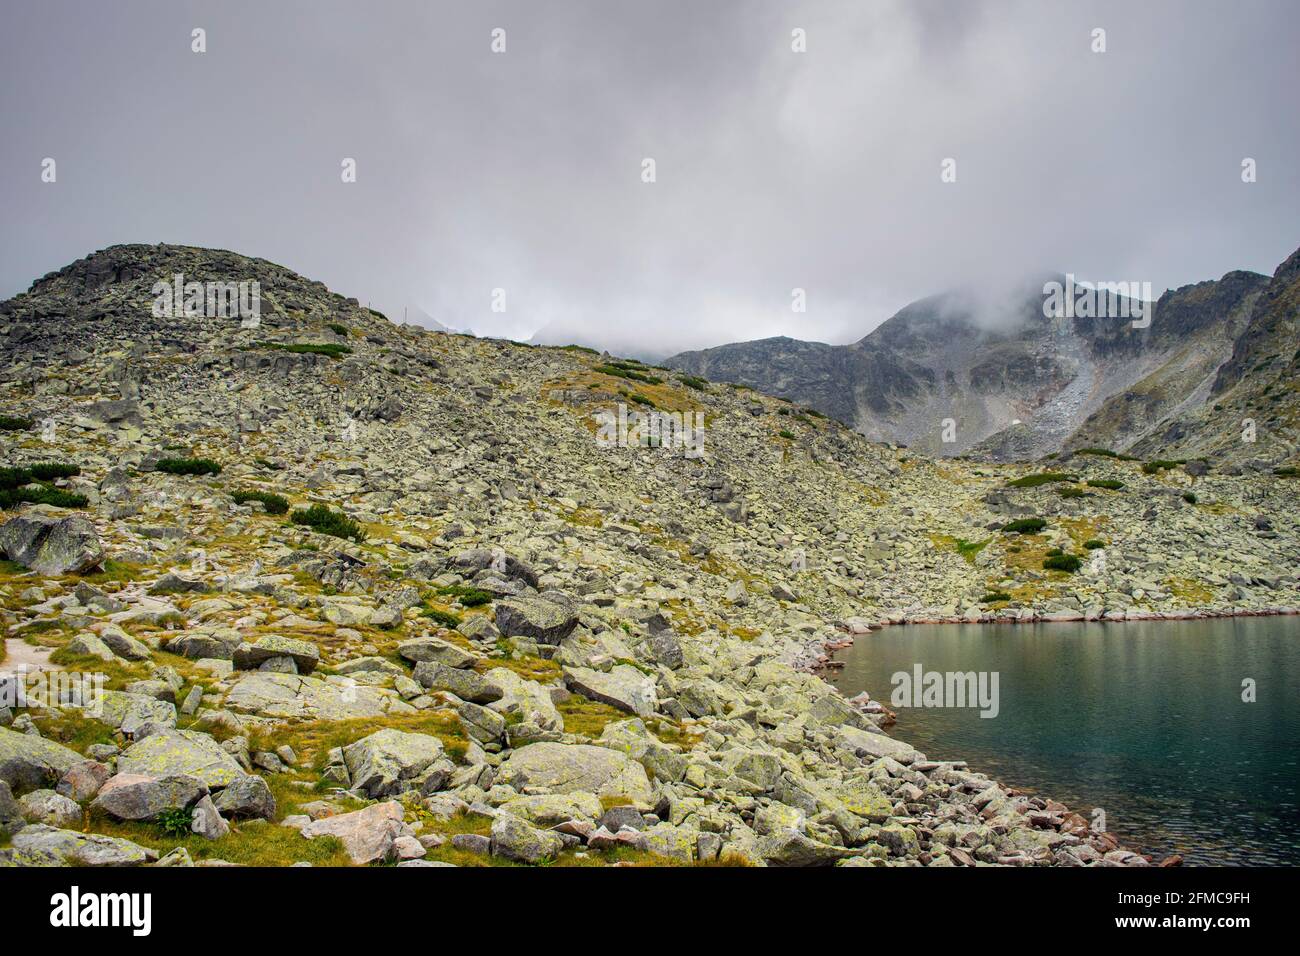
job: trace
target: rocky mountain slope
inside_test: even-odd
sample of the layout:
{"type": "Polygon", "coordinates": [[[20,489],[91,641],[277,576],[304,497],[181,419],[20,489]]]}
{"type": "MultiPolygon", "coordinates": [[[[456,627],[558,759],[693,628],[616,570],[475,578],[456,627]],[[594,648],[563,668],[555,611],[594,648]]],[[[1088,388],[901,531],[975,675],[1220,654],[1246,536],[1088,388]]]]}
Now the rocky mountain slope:
{"type": "Polygon", "coordinates": [[[1229,360],[1269,279],[1239,270],[1216,280],[1168,291],[1158,299],[1151,327],[1141,328],[1124,319],[1079,317],[1045,319],[1041,283],[1036,282],[996,307],[981,303],[978,294],[945,294],[911,304],[855,344],[840,346],[772,339],[683,353],[666,360],[665,365],[716,380],[739,382],[809,406],[846,423],[873,440],[901,443],[933,456],[973,455],[1001,460],[1025,460],[1070,448],[1097,447],[1126,450],[1152,435],[1160,421],[1199,409],[1209,396],[1220,366],[1229,360]]]}
{"type": "Polygon", "coordinates": [[[900,621],[1081,619],[1273,612],[1300,607],[1300,536],[1293,477],[1077,455],[1056,475],[1026,478],[1026,468],[916,457],[773,397],[568,348],[536,348],[402,327],[277,265],[224,252],[173,246],[116,246],[69,265],[0,306],[0,518],[0,622],[13,660],[43,648],[59,674],[104,674],[107,692],[79,698],[65,687],[0,711],[0,864],[371,863],[439,864],[1110,865],[1146,863],[1054,800],[1020,794],[947,753],[925,755],[885,732],[890,715],[867,697],[848,701],[815,674],[828,646],[900,621]],[[189,281],[260,281],[261,319],[153,316],[152,285],[179,272],[189,281]],[[602,412],[619,408],[703,416],[702,443],[601,441],[602,412]]]}

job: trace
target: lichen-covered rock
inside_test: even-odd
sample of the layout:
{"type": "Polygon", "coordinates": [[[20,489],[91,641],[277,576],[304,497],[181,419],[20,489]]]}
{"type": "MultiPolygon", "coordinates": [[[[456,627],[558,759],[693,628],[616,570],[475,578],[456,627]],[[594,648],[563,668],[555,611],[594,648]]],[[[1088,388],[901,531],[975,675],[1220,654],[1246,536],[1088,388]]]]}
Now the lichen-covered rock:
{"type": "Polygon", "coordinates": [[[398,645],[398,655],[413,663],[433,661],[455,669],[461,669],[473,666],[482,656],[436,637],[424,637],[403,642],[398,645]]]}
{"type": "Polygon", "coordinates": [[[374,799],[395,795],[413,787],[428,768],[443,757],[444,747],[438,738],[422,734],[404,732],[390,728],[381,730],[343,748],[343,758],[351,779],[353,788],[374,799]]]}
{"type": "Polygon", "coordinates": [[[232,656],[235,667],[242,670],[251,670],[275,658],[286,657],[293,660],[299,674],[311,674],[320,662],[319,650],[316,645],[306,641],[278,635],[267,635],[250,645],[243,645],[236,649],[232,656]]]}
{"type": "Polygon", "coordinates": [[[570,821],[594,822],[604,811],[600,799],[593,794],[577,792],[565,794],[541,794],[516,797],[501,805],[500,810],[520,817],[536,826],[548,828],[570,821]]]}
{"type": "Polygon", "coordinates": [[[565,667],[564,674],[566,684],[570,690],[592,700],[604,703],[640,717],[646,717],[654,713],[657,705],[656,681],[630,665],[618,665],[605,672],[582,667],[565,667]]]}
{"type": "Polygon", "coordinates": [[[253,670],[239,679],[227,694],[225,704],[232,711],[279,719],[337,720],[380,716],[390,713],[414,713],[413,708],[403,702],[398,694],[384,688],[369,686],[349,677],[318,678],[253,670]]]}
{"type": "Polygon", "coordinates": [[[185,775],[171,775],[157,778],[141,774],[119,773],[109,779],[100,790],[91,805],[95,809],[102,811],[117,819],[130,821],[151,820],[167,810],[190,808],[209,792],[207,785],[196,777],[185,775]]]}
{"type": "Polygon", "coordinates": [[[139,866],[157,859],[157,853],[125,839],[90,833],[84,833],[37,824],[25,827],[12,838],[13,863],[20,866],[76,865],[93,867],[112,866],[139,866]]]}
{"type": "Polygon", "coordinates": [[[643,767],[624,755],[606,748],[586,745],[569,745],[543,742],[532,744],[511,752],[500,768],[498,782],[509,785],[522,792],[589,793],[602,797],[628,800],[637,804],[647,805],[653,801],[653,790],[643,767]]]}
{"type": "Polygon", "coordinates": [[[18,800],[22,815],[27,822],[45,824],[56,827],[69,827],[80,823],[83,815],[80,806],[69,798],[63,796],[52,790],[37,790],[26,794],[18,800]]]}
{"type": "Polygon", "coordinates": [[[491,851],[493,855],[523,863],[536,864],[557,856],[564,847],[564,840],[557,834],[536,828],[522,818],[511,813],[502,813],[494,819],[491,829],[491,851]]]}
{"type": "Polygon", "coordinates": [[[539,643],[553,645],[558,644],[574,630],[578,622],[577,611],[571,599],[558,592],[547,591],[538,596],[520,596],[498,603],[495,608],[496,627],[503,637],[519,636],[530,638],[539,643]]]}
{"type": "Polygon", "coordinates": [[[55,785],[65,772],[84,759],[80,754],[42,737],[20,733],[0,726],[0,779],[7,784],[16,795],[32,790],[55,785]]]}
{"type": "Polygon", "coordinates": [[[160,778],[170,776],[194,776],[211,790],[225,787],[245,774],[239,763],[210,736],[196,731],[179,730],[153,734],[127,748],[118,759],[118,774],[131,774],[160,778]]]}
{"type": "Polygon", "coordinates": [[[224,815],[228,817],[257,818],[274,821],[277,811],[277,804],[268,784],[260,775],[249,774],[235,780],[219,792],[214,799],[215,806],[224,815]]]}
{"type": "Polygon", "coordinates": [[[354,812],[327,817],[307,823],[299,830],[304,838],[311,839],[323,836],[332,836],[341,840],[353,864],[362,865],[377,861],[391,859],[395,854],[394,841],[409,830],[403,822],[403,812],[400,803],[390,801],[375,804],[354,812]]]}
{"type": "Polygon", "coordinates": [[[41,513],[42,506],[37,506],[24,514],[12,517],[0,527],[0,555],[41,574],[54,575],[85,573],[99,566],[104,558],[104,550],[92,523],[81,514],[62,516],[41,513]]]}

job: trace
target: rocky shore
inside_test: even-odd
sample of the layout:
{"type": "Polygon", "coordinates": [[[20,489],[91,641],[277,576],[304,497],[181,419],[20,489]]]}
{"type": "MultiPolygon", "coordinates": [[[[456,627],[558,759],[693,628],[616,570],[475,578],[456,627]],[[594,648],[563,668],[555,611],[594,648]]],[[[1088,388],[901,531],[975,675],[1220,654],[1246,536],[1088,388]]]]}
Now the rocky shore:
{"type": "Polygon", "coordinates": [[[1300,533],[1294,513],[1295,482],[1269,460],[1221,471],[1212,463],[1143,463],[1092,453],[1019,467],[919,458],[775,398],[574,348],[541,348],[402,327],[276,265],[223,252],[170,246],[120,246],[77,261],[0,306],[0,438],[7,497],[0,526],[0,619],[7,637],[47,649],[54,674],[103,676],[105,692],[92,701],[49,684],[46,698],[0,706],[0,863],[12,865],[517,865],[1150,865],[1057,802],[1012,791],[958,761],[935,761],[887,733],[888,711],[849,701],[809,671],[852,634],[906,621],[1109,620],[1279,612],[1300,608],[1300,533]],[[153,318],[149,290],[156,276],[259,280],[263,313],[255,329],[221,317],[153,318]],[[598,413],[616,406],[704,415],[703,455],[664,445],[609,447],[597,440],[598,413]]]}

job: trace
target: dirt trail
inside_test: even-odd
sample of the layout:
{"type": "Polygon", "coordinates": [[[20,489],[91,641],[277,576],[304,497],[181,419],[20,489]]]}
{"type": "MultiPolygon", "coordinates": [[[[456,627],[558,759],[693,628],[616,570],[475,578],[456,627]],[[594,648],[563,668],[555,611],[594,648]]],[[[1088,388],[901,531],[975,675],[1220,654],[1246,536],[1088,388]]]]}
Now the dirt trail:
{"type": "Polygon", "coordinates": [[[22,669],[28,672],[58,669],[57,665],[50,664],[48,658],[53,648],[38,647],[16,638],[5,639],[6,656],[0,663],[0,672],[13,672],[22,669]]]}

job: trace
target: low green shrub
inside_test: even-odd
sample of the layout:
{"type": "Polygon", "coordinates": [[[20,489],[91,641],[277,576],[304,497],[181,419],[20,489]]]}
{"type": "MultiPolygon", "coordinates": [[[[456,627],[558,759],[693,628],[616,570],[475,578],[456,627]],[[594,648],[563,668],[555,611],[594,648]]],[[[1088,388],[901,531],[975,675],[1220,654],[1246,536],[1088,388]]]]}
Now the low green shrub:
{"type": "Polygon", "coordinates": [[[1135,456],[1119,453],[1112,450],[1101,448],[1082,448],[1074,451],[1073,455],[1085,455],[1105,457],[1126,461],[1133,461],[1137,460],[1135,456]]]}
{"type": "Polygon", "coordinates": [[[1164,470],[1169,470],[1177,467],[1185,463],[1185,460],[1174,460],[1156,459],[1143,464],[1141,469],[1144,473],[1149,475],[1158,473],[1164,470]]]}
{"type": "Polygon", "coordinates": [[[253,501],[260,502],[268,514],[279,515],[287,513],[289,509],[289,504],[286,498],[278,494],[263,491],[241,490],[232,493],[232,497],[236,503],[241,505],[253,501]]]}
{"type": "Polygon", "coordinates": [[[320,533],[343,539],[350,539],[360,543],[364,541],[364,532],[360,525],[341,512],[336,512],[321,504],[314,504],[308,508],[295,510],[290,517],[293,523],[309,527],[320,533]]]}
{"type": "Polygon", "coordinates": [[[164,458],[158,460],[155,467],[158,471],[178,475],[215,475],[221,472],[221,465],[211,459],[203,458],[164,458]]]}
{"type": "Polygon", "coordinates": [[[329,323],[327,327],[336,334],[340,336],[346,337],[351,333],[347,326],[337,323],[329,323]]]}
{"type": "Polygon", "coordinates": [[[439,588],[437,594],[454,597],[463,607],[470,608],[484,605],[492,601],[493,597],[491,593],[481,589],[465,585],[450,585],[439,588]]]}
{"type": "Polygon", "coordinates": [[[1001,531],[1010,533],[1027,534],[1034,534],[1043,530],[1047,523],[1043,518],[1024,518],[1014,520],[1002,526],[1001,531]]]}
{"type": "Polygon", "coordinates": [[[292,344],[265,342],[255,342],[251,348],[259,349],[285,351],[297,354],[319,354],[337,360],[353,351],[350,347],[339,343],[296,343],[292,344]]]}
{"type": "Polygon", "coordinates": [[[983,596],[980,603],[987,604],[1002,602],[1007,602],[1013,599],[1011,595],[1003,591],[990,591],[983,596]]]}
{"type": "Polygon", "coordinates": [[[21,431],[30,430],[33,424],[33,420],[29,418],[25,418],[6,415],[0,415],[0,430],[7,431],[21,431]]]}
{"type": "Polygon", "coordinates": [[[1198,499],[1196,494],[1190,491],[1182,493],[1182,499],[1186,502],[1193,505],[1197,503],[1198,499]]]}
{"type": "Polygon", "coordinates": [[[1046,558],[1041,566],[1046,570],[1057,570],[1069,573],[1077,572],[1082,565],[1081,559],[1077,556],[1069,554],[1057,554],[1046,558]]]}
{"type": "Polygon", "coordinates": [[[1024,476],[1008,482],[1007,487],[1022,488],[1037,487],[1045,484],[1066,481],[1077,481],[1077,476],[1056,472],[1046,472],[1024,476]]]}
{"type": "Polygon", "coordinates": [[[1090,487],[1109,490],[1118,490],[1124,487],[1124,482],[1114,479],[1091,479],[1085,483],[1090,487]]]}
{"type": "Polygon", "coordinates": [[[1084,490],[1074,486],[1068,486],[1058,489],[1058,493],[1064,498],[1071,499],[1084,497],[1086,493],[1084,490]]]}
{"type": "Polygon", "coordinates": [[[176,838],[187,837],[192,833],[193,813],[192,809],[180,807],[175,807],[162,810],[155,819],[156,824],[165,836],[176,838]]]}
{"type": "Polygon", "coordinates": [[[420,616],[430,619],[449,629],[455,629],[460,625],[462,621],[461,617],[451,612],[445,611],[441,609],[432,607],[425,607],[421,612],[420,616]]]}
{"type": "Polygon", "coordinates": [[[788,440],[794,440],[797,436],[792,432],[788,430],[782,429],[778,433],[781,438],[788,440]]]}
{"type": "Polygon", "coordinates": [[[85,495],[66,492],[47,484],[42,485],[0,490],[0,509],[9,509],[20,503],[44,504],[64,508],[83,508],[89,503],[85,495]]]}

